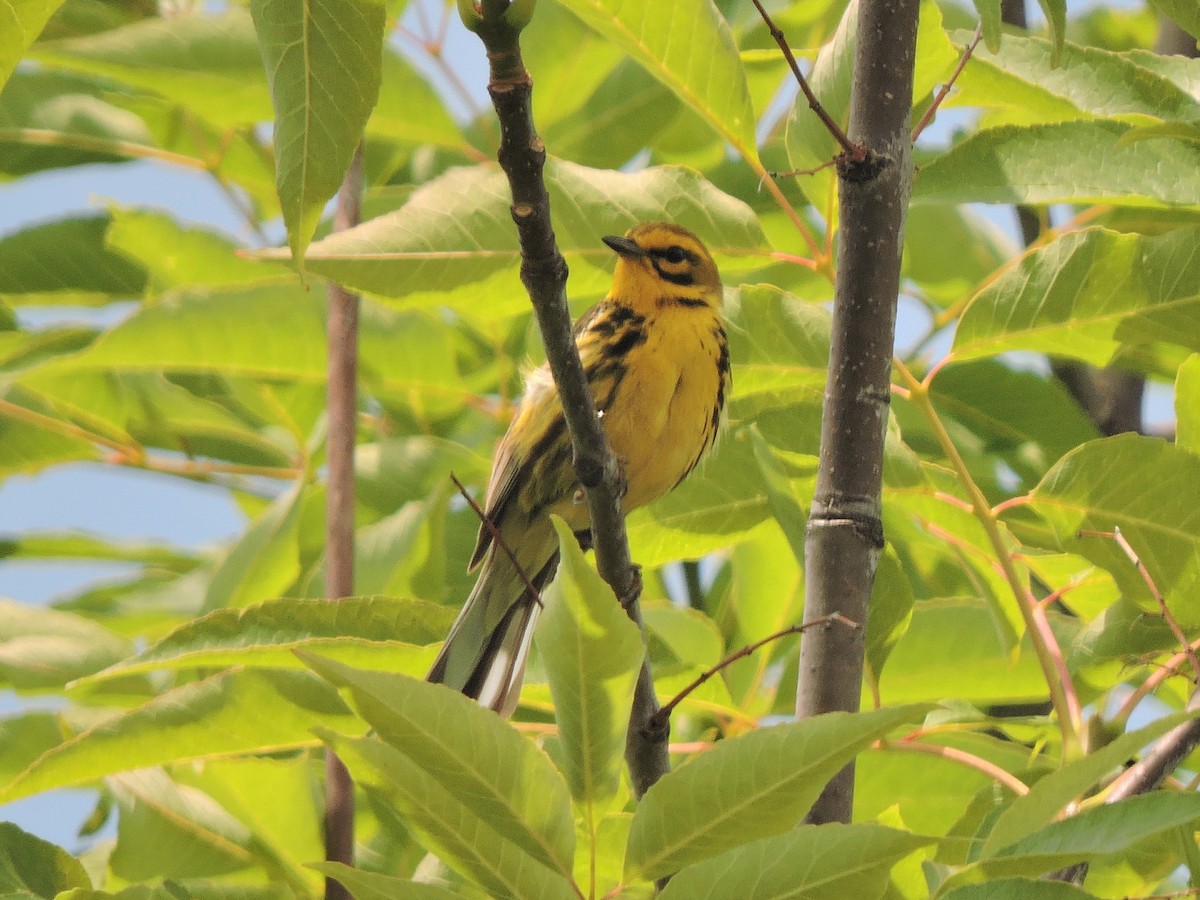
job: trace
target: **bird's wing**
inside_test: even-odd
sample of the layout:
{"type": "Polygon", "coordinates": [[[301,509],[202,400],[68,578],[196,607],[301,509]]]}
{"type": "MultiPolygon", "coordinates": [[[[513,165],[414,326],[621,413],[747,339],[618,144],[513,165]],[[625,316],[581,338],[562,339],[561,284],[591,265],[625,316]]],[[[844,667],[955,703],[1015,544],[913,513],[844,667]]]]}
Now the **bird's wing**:
{"type": "MultiPolygon", "coordinates": [[[[567,438],[561,402],[547,363],[527,375],[525,392],[510,426],[497,447],[485,500],[485,513],[489,521],[503,531],[514,504],[521,508],[520,495],[532,478],[537,477],[547,495],[539,506],[549,506],[558,499],[561,492],[553,489],[555,483],[573,482],[573,474],[566,479],[548,479],[541,477],[552,473],[537,471],[539,461],[546,461],[550,451],[567,438]]],[[[596,325],[611,305],[602,301],[583,314],[574,326],[574,334],[585,372],[594,380],[598,363],[603,359],[605,336],[596,325]]],[[[492,535],[486,524],[481,526],[469,568],[479,564],[492,542],[492,535]]],[[[565,464],[571,464],[568,452],[565,464]]]]}

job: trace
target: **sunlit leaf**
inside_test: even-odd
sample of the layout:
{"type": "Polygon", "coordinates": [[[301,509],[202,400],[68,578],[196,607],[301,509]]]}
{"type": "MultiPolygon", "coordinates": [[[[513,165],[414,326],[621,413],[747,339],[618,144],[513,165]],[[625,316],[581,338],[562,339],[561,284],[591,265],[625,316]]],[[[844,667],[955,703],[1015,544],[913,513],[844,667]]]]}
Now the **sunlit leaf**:
{"type": "Polygon", "coordinates": [[[561,554],[558,573],[542,599],[547,608],[535,636],[552,691],[568,785],[576,801],[600,804],[615,795],[619,784],[634,685],[645,653],[642,637],[603,579],[586,560],[576,538],[561,520],[555,520],[561,554]]]}
{"type": "Polygon", "coordinates": [[[251,9],[274,106],[274,141],[278,188],[293,258],[302,260],[323,208],[339,187],[379,94],[385,12],[382,0],[310,0],[252,0],[251,9]]]}
{"type": "Polygon", "coordinates": [[[663,777],[648,791],[637,808],[627,850],[626,871],[628,877],[655,878],[760,837],[782,833],[794,827],[823,788],[826,781],[872,741],[901,724],[919,719],[927,707],[899,707],[857,714],[831,713],[793,724],[774,726],[724,741],[686,766],[663,777]]]}

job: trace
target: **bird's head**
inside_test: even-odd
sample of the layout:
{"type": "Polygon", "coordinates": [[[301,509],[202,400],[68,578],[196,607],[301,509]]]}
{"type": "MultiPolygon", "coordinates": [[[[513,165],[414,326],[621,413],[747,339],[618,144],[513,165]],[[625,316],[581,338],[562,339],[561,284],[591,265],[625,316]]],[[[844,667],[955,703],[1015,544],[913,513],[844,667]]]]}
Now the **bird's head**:
{"type": "Polygon", "coordinates": [[[703,305],[718,309],[722,301],[721,283],[715,262],[703,243],[686,228],[663,222],[647,222],[635,226],[623,237],[607,236],[602,239],[619,256],[610,297],[639,308],[676,304],[687,306],[703,305]]]}

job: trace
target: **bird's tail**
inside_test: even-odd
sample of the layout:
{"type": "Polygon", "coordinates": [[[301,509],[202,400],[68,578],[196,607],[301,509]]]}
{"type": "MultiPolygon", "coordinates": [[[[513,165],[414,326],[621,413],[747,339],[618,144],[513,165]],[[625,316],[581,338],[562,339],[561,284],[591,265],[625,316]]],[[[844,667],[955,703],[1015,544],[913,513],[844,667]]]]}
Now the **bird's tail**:
{"type": "MultiPolygon", "coordinates": [[[[532,593],[502,551],[492,546],[473,590],[451,630],[427,677],[428,681],[446,684],[506,717],[514,711],[518,702],[534,626],[541,608],[540,598],[532,593]]],[[[539,595],[552,578],[557,567],[559,553],[555,552],[530,581],[539,595]]]]}

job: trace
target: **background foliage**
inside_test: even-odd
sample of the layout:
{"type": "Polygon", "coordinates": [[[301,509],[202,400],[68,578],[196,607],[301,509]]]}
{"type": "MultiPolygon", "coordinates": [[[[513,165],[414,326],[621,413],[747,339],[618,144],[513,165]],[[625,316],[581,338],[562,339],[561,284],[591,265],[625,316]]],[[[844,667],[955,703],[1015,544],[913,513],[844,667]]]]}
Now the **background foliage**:
{"type": "MultiPolygon", "coordinates": [[[[309,281],[225,236],[138,205],[52,219],[0,237],[0,477],[39,472],[80,459],[203,482],[230,494],[251,519],[243,535],[213,553],[71,533],[7,533],[7,559],[133,561],[136,574],[85,588],[44,607],[1,601],[0,679],[14,691],[58,700],[0,720],[0,801],[82,786],[98,797],[89,832],[116,818],[116,833],[76,855],[0,824],[0,895],[24,897],[313,897],[328,870],[363,900],[379,897],[648,895],[654,879],[678,872],[663,896],[981,897],[1118,897],[1170,889],[1200,875],[1192,826],[1200,811],[1194,791],[1162,791],[1057,817],[1186,713],[1122,735],[1186,701],[1188,664],[1145,583],[1112,540],[1078,534],[1121,527],[1190,640],[1200,626],[1200,254],[1200,63],[1151,54],[1152,14],[1099,8],[1070,20],[1049,1],[1053,30],[1000,36],[998,4],[922,3],[916,79],[917,119],[982,14],[986,39],[947,102],[966,111],[949,146],[920,147],[905,252],[906,334],[885,459],[886,552],[869,627],[869,712],[768,727],[793,709],[795,637],[736,663],[684,700],[673,718],[677,768],[634,809],[619,763],[637,640],[583,557],[567,553],[515,730],[463,699],[419,682],[471,581],[463,570],[477,523],[448,486],[449,471],[478,487],[538,343],[523,293],[492,113],[452,95],[463,63],[442,53],[453,11],[435,3],[254,1],[248,7],[46,0],[0,6],[0,169],[10,181],[99,162],[144,159],[203,172],[222,187],[264,247],[283,221],[309,281]],[[323,602],[324,276],[363,291],[356,600],[323,602]],[[1174,437],[1102,436],[1044,364],[1043,354],[1095,365],[1115,363],[1175,389],[1174,437]],[[321,864],[321,744],[334,746],[360,782],[358,870],[321,864]],[[365,125],[367,185],[363,226],[331,237],[320,217],[365,125]],[[794,828],[828,776],[860,755],[855,825],[794,828]],[[972,203],[1053,206],[1059,227],[1023,256],[972,203]],[[1092,863],[1083,889],[1031,879],[1083,859],[1092,863]],[[58,312],[81,305],[109,309],[108,326],[70,325],[58,312]],[[1020,605],[1040,596],[1049,631],[1030,635],[1020,605]],[[1069,677],[1048,679],[1038,657],[1050,652],[1069,677]],[[1055,690],[1080,706],[1046,713],[1055,690]]],[[[785,65],[749,2],[698,0],[640,7],[603,0],[541,0],[523,39],[573,306],[579,312],[606,291],[612,259],[598,239],[650,218],[691,226],[715,253],[725,279],[735,387],[729,433],[701,474],[629,522],[634,556],[644,566],[650,651],[664,701],[728,652],[800,620],[803,592],[800,546],[813,473],[827,349],[836,184],[831,171],[772,183],[766,169],[812,168],[833,156],[833,144],[802,102],[792,108],[785,65]]],[[[854,12],[838,2],[769,3],[835,118],[848,104],[854,12]]],[[[1162,3],[1186,29],[1200,30],[1194,5],[1162,3]]]]}

